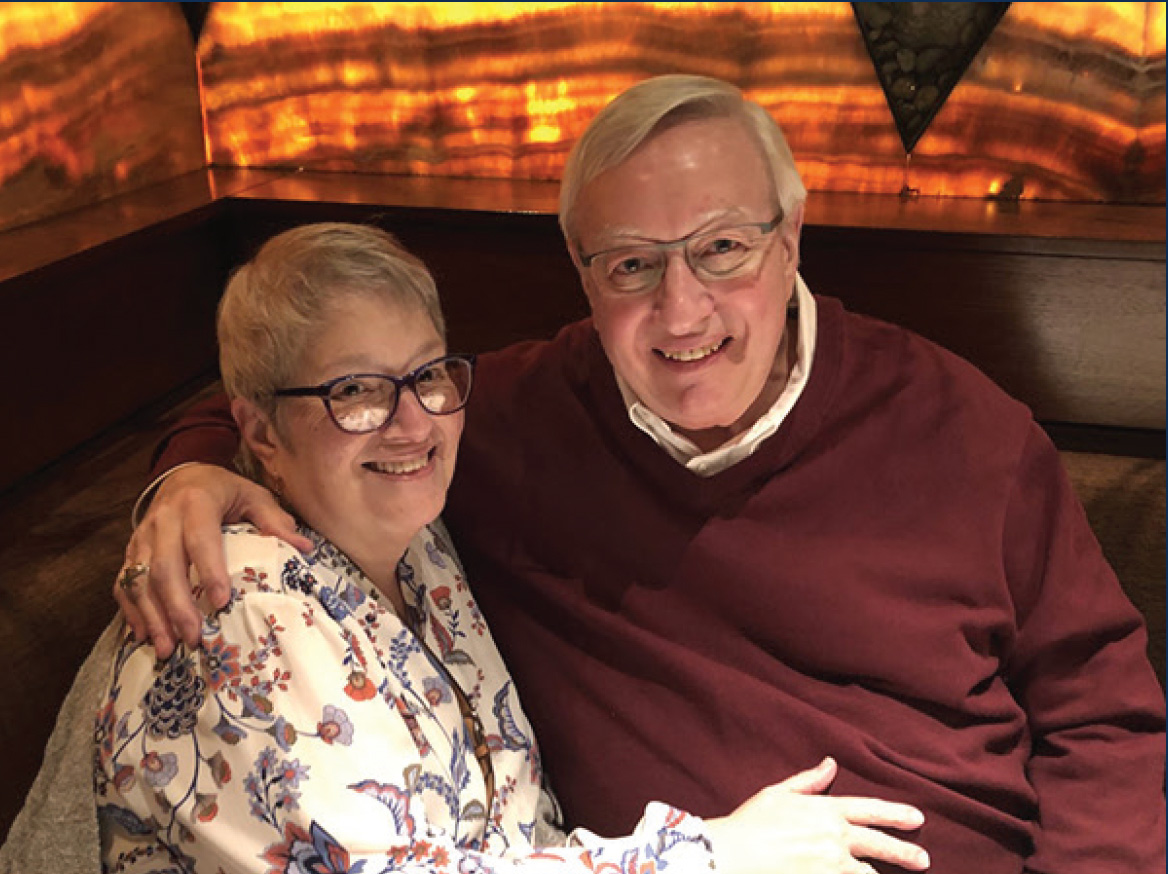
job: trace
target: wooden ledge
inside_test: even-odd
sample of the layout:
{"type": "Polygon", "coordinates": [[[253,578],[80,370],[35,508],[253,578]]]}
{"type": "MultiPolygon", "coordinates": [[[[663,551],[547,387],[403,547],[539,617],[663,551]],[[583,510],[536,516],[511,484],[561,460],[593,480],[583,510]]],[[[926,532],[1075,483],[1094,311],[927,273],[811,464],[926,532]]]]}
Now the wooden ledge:
{"type": "MultiPolygon", "coordinates": [[[[316,203],[516,215],[556,215],[559,183],[515,180],[391,176],[215,167],[191,173],[43,221],[0,233],[0,282],[71,257],[117,239],[230,200],[316,203]]],[[[1163,206],[992,201],[983,199],[922,197],[906,199],[884,195],[813,192],[809,194],[805,224],[810,233],[858,231],[942,235],[950,245],[1072,255],[1105,252],[1111,257],[1154,258],[1153,249],[1165,244],[1165,210],[1163,206]]]]}
{"type": "Polygon", "coordinates": [[[108,200],[0,233],[0,283],[91,250],[121,238],[214,206],[217,202],[284,174],[267,171],[215,169],[197,171],[133,191],[108,200]]]}

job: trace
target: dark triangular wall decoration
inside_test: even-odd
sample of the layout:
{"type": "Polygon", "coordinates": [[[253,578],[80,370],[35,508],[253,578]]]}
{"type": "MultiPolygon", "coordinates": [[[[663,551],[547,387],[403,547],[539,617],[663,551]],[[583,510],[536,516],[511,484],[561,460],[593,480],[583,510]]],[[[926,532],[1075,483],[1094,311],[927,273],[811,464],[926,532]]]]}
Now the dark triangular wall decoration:
{"type": "Polygon", "coordinates": [[[197,46],[202,29],[209,11],[210,2],[180,2],[179,5],[190,30],[193,43],[197,46]]]}
{"type": "Polygon", "coordinates": [[[1006,2],[966,2],[944,3],[908,2],[852,2],[853,11],[906,152],[909,154],[1010,5],[1006,2]]]}

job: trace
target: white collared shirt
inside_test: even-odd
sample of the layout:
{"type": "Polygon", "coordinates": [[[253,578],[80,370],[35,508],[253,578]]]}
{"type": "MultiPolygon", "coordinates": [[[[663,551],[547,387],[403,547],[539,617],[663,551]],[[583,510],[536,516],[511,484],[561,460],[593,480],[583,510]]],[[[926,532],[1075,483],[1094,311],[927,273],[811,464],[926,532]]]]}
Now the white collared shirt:
{"type": "Polygon", "coordinates": [[[795,360],[785,386],[773,406],[746,431],[714,450],[703,453],[698,447],[640,401],[626,382],[617,375],[617,382],[632,423],[649,436],[673,458],[696,475],[707,477],[722,472],[750,455],[769,437],[776,432],[801,395],[807,382],[815,350],[817,319],[816,303],[801,277],[797,274],[790,312],[795,317],[797,326],[795,360]]]}

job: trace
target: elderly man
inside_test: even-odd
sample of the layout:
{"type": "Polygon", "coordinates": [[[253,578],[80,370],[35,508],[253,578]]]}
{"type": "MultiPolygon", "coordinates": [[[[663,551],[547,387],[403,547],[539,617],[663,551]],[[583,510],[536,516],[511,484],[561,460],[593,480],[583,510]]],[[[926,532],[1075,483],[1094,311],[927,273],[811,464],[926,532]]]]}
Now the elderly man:
{"type": "MultiPolygon", "coordinates": [[[[927,820],[915,838],[943,874],[1146,872],[1164,871],[1164,700],[1146,656],[1143,625],[1102,556],[1050,442],[1025,409],[968,364],[904,330],[845,312],[837,301],[813,297],[796,271],[805,192],[782,134],[766,113],[723,82],[668,75],[633,86],[601,112],[573,150],[565,173],[559,217],[593,314],[548,342],[524,344],[482,357],[447,519],[481,604],[518,683],[569,817],[602,832],[627,830],[648,798],[663,798],[700,814],[722,811],[828,753],[840,763],[833,792],[906,801],[924,810],[927,820]]],[[[217,598],[225,597],[218,531],[221,517],[247,516],[272,530],[290,531],[269,495],[222,470],[199,464],[166,478],[127,550],[128,561],[151,565],[150,584],[116,592],[133,624],[168,652],[174,628],[190,639],[199,620],[186,595],[188,560],[217,598]]],[[[163,448],[159,471],[187,459],[227,463],[236,443],[219,408],[190,417],[163,448]]]]}

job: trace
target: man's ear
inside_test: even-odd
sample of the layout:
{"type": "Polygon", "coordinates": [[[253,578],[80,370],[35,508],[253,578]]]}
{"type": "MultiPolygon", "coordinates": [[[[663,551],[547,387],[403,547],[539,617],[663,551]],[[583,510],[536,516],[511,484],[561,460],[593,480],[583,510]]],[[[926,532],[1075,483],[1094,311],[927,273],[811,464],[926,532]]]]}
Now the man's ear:
{"type": "Polygon", "coordinates": [[[249,400],[244,398],[234,398],[231,403],[231,412],[240,430],[242,439],[246,444],[255,458],[271,473],[276,473],[271,469],[281,445],[274,426],[267,414],[249,400]]]}
{"type": "Polygon", "coordinates": [[[788,261],[796,270],[799,264],[799,250],[801,235],[801,231],[804,219],[804,210],[805,202],[800,202],[785,218],[778,231],[780,238],[780,244],[784,246],[788,261]]]}
{"type": "Polygon", "coordinates": [[[579,277],[582,289],[591,308],[594,303],[596,295],[596,291],[592,284],[591,275],[589,271],[584,267],[579,255],[578,247],[574,242],[570,242],[567,246],[568,252],[579,277]]]}

